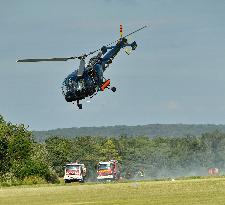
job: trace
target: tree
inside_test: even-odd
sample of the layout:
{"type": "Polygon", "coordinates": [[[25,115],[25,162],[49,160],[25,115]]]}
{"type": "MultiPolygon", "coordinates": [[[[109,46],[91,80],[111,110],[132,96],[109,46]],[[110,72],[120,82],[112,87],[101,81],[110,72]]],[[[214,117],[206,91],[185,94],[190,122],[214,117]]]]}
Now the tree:
{"type": "Polygon", "coordinates": [[[64,170],[63,165],[64,167],[65,163],[69,161],[69,157],[71,152],[71,141],[67,139],[58,137],[51,137],[45,141],[46,147],[49,157],[50,160],[53,167],[59,176],[63,176],[64,170]]]}
{"type": "Polygon", "coordinates": [[[107,161],[113,159],[117,160],[121,160],[121,157],[119,155],[115,145],[111,139],[107,139],[106,142],[104,142],[100,151],[100,155],[101,161],[107,161]]]}

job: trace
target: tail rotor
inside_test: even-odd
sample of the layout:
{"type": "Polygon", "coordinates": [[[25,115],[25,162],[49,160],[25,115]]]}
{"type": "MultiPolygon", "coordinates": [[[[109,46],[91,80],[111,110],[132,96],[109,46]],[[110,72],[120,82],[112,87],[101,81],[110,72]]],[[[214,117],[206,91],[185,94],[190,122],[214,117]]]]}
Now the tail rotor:
{"type": "Polygon", "coordinates": [[[123,27],[121,23],[120,25],[120,36],[121,40],[123,36],[123,27]]]}

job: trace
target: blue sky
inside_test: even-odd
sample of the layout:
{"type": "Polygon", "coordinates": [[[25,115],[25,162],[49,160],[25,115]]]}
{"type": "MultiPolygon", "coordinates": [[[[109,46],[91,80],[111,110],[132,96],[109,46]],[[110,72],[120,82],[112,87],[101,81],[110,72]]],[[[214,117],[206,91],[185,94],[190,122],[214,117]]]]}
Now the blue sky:
{"type": "Polygon", "coordinates": [[[14,123],[23,123],[30,126],[32,130],[43,130],[56,128],[90,126],[125,125],[132,125],[156,123],[201,123],[224,124],[225,120],[225,6],[225,0],[191,0],[187,1],[173,0],[110,0],[54,1],[46,0],[32,1],[0,0],[0,94],[0,113],[8,120],[14,123]],[[133,35],[131,40],[136,40],[138,47],[129,57],[123,51],[118,55],[105,74],[105,78],[110,78],[113,86],[117,87],[117,93],[107,92],[100,93],[92,99],[90,103],[83,101],[83,110],[79,110],[72,104],[66,102],[61,93],[61,83],[66,76],[78,67],[79,61],[28,63],[15,63],[18,57],[25,58],[69,57],[97,49],[119,37],[119,26],[122,22],[124,29],[124,35],[144,25],[148,25],[147,29],[133,35]]]}

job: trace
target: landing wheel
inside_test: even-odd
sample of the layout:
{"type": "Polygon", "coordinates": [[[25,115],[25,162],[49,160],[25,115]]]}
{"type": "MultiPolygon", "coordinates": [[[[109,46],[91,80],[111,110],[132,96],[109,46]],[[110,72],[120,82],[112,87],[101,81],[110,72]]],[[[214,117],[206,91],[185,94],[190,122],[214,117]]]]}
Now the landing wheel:
{"type": "Polygon", "coordinates": [[[116,92],[116,87],[113,87],[110,89],[114,92],[116,92]]]}

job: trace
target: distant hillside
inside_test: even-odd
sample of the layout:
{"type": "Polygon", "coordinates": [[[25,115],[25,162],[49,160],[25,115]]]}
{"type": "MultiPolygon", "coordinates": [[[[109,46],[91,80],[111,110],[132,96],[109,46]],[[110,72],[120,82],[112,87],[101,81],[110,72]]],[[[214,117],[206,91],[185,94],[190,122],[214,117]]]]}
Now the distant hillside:
{"type": "Polygon", "coordinates": [[[197,136],[207,132],[212,132],[216,130],[221,132],[225,132],[225,125],[221,125],[201,124],[197,125],[177,124],[149,124],[151,125],[125,126],[124,125],[118,126],[111,126],[97,127],[65,128],[46,131],[33,131],[35,140],[40,142],[45,140],[50,136],[64,136],[69,138],[79,136],[119,136],[123,135],[132,136],[147,136],[151,137],[162,136],[167,136],[169,137],[174,136],[183,137],[181,136],[193,135],[197,136]]]}

